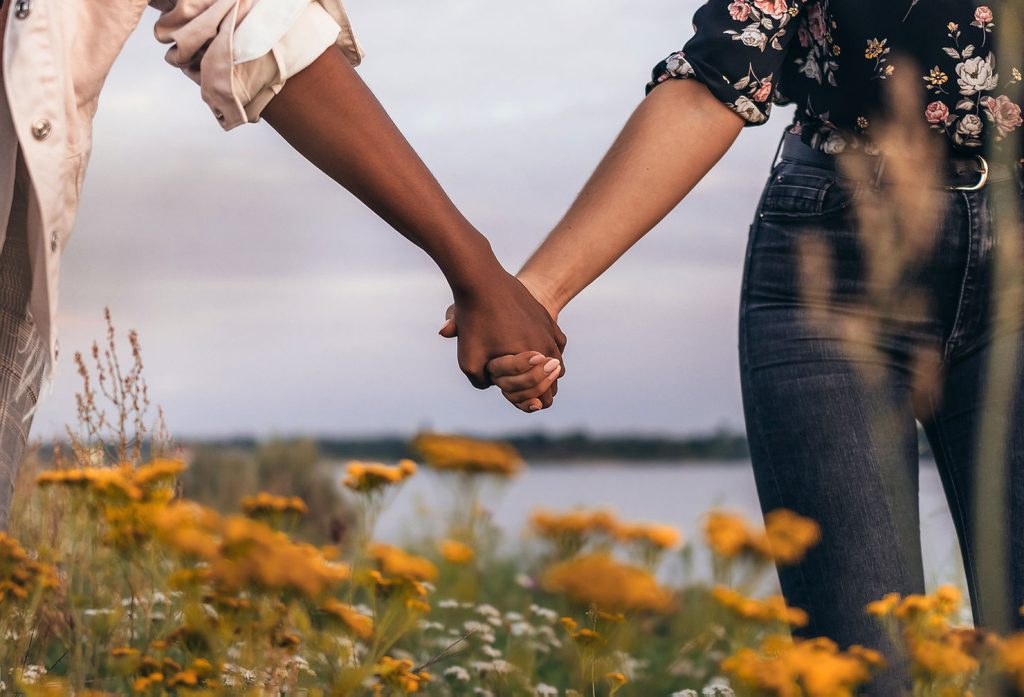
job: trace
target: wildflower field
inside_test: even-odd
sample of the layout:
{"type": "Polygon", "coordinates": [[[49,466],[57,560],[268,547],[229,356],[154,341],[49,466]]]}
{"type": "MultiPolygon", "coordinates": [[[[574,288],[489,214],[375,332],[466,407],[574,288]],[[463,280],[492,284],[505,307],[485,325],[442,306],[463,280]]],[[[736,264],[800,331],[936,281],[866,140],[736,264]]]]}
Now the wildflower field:
{"type": "MultiPolygon", "coordinates": [[[[418,459],[389,464],[351,462],[338,487],[353,522],[334,546],[315,545],[296,532],[308,510],[302,498],[264,493],[237,500],[234,513],[192,502],[181,485],[187,464],[160,429],[143,426],[148,403],[136,338],[132,337],[133,365],[123,371],[116,358],[112,330],[107,348],[94,348],[91,369],[78,357],[85,388],[79,398],[80,425],[49,463],[23,472],[11,534],[0,534],[0,693],[29,695],[354,695],[721,696],[838,697],[852,694],[885,664],[880,654],[857,646],[842,650],[826,639],[793,640],[788,631],[807,622],[806,614],[763,592],[775,563],[794,564],[820,539],[816,523],[781,509],[757,526],[730,512],[710,511],[692,541],[675,529],[651,522],[626,521],[605,510],[534,511],[528,548],[512,553],[489,518],[482,492],[495,490],[527,466],[508,445],[427,433],[412,443],[418,459]],[[373,523],[400,487],[425,466],[451,480],[445,515],[422,528],[440,530],[406,549],[375,541],[373,523]],[[711,556],[710,579],[660,573],[669,563],[685,571],[696,554],[711,556]]],[[[898,636],[914,666],[915,695],[993,694],[1009,680],[1024,690],[1024,636],[1000,637],[956,626],[961,600],[958,590],[944,586],[931,596],[884,597],[864,609],[898,636]]]]}

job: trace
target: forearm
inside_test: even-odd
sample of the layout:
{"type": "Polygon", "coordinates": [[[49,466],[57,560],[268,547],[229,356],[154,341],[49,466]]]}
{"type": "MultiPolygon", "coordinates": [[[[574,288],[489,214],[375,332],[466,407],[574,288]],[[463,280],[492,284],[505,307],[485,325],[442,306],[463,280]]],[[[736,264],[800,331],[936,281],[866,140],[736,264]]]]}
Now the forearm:
{"type": "Polygon", "coordinates": [[[537,295],[553,314],[557,314],[570,300],[605,271],[675,207],[727,151],[742,129],[743,121],[711,95],[705,86],[694,80],[671,81],[656,88],[638,108],[567,213],[525,265],[518,276],[537,295]]]}
{"type": "Polygon", "coordinates": [[[428,253],[445,275],[456,294],[482,280],[500,268],[487,241],[460,213],[341,52],[332,48],[311,65],[290,79],[263,112],[263,117],[299,152],[325,173],[351,192],[399,232],[428,253]]]}

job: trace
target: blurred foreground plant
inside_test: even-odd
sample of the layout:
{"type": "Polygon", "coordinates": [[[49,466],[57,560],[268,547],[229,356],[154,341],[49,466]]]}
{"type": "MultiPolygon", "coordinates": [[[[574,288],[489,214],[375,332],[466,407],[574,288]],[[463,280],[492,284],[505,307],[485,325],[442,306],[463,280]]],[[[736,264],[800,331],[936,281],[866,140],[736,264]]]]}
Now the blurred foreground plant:
{"type": "MultiPolygon", "coordinates": [[[[300,497],[262,492],[241,497],[239,513],[225,513],[183,498],[178,479],[186,473],[185,457],[164,444],[159,457],[144,458],[145,445],[109,448],[80,437],[55,466],[18,485],[24,497],[13,537],[0,537],[0,691],[33,695],[480,695],[606,695],[841,697],[854,694],[884,662],[870,649],[788,639],[788,629],[808,621],[803,611],[761,591],[773,563],[796,563],[820,537],[815,523],[786,510],[771,513],[762,528],[724,510],[708,513],[702,534],[712,560],[710,583],[684,576],[669,582],[666,570],[692,555],[679,530],[655,523],[626,521],[606,510],[535,511],[527,547],[518,555],[505,545],[487,511],[499,486],[525,466],[508,445],[426,433],[414,445],[455,496],[441,512],[439,534],[422,536],[411,549],[375,540],[373,523],[401,485],[421,470],[417,463],[351,463],[336,485],[354,497],[356,532],[327,547],[304,542],[293,533],[309,507],[300,497]]],[[[914,661],[917,695],[980,694],[1003,679],[1024,685],[1024,637],[999,637],[954,626],[960,594],[944,587],[933,596],[886,597],[865,610],[891,626],[914,661]]],[[[114,422],[124,427],[140,423],[134,400],[113,396],[129,407],[114,422]]],[[[109,443],[134,443],[133,437],[108,437],[109,443]]],[[[141,366],[137,340],[132,339],[133,359],[141,366]]],[[[86,413],[100,413],[95,395],[86,413]]],[[[113,357],[98,365],[115,371],[113,357]]]]}

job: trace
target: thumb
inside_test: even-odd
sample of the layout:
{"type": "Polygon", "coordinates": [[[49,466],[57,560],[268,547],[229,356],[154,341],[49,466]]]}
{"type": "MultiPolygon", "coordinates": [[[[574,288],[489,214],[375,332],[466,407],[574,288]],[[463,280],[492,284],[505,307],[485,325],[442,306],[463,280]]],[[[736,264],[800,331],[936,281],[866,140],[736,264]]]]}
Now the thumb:
{"type": "Polygon", "coordinates": [[[458,330],[455,318],[455,308],[453,304],[446,310],[446,321],[439,332],[440,336],[450,339],[458,336],[458,330]]]}
{"type": "Polygon", "coordinates": [[[448,320],[439,332],[439,335],[448,339],[456,338],[458,335],[458,330],[454,320],[448,320]]]}

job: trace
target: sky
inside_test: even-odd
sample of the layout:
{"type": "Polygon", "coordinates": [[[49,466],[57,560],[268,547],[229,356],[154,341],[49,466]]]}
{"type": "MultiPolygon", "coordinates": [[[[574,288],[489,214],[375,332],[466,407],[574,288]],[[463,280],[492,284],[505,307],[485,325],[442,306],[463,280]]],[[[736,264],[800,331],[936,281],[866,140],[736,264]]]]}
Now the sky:
{"type": "MultiPolygon", "coordinates": [[[[80,384],[69,357],[103,335],[102,309],[109,306],[119,329],[139,331],[152,399],[164,407],[170,431],[178,437],[404,434],[422,428],[485,434],[541,430],[683,434],[742,425],[736,343],[738,297],[747,229],[789,111],[779,108],[766,126],[745,129],[735,146],[679,208],[565,310],[559,321],[569,338],[566,375],[553,409],[529,416],[515,410],[494,390],[479,392],[456,370],[455,345],[436,336],[451,294],[433,262],[297,154],[263,122],[222,133],[192,82],[163,62],[164,49],[151,36],[156,13],[149,9],[108,79],[95,123],[94,150],[76,230],[64,255],[59,324],[62,356],[54,382],[36,418],[35,435],[46,439],[74,420],[74,394],[80,384]]],[[[688,39],[695,0],[523,0],[513,3],[473,0],[347,0],[346,4],[367,56],[359,71],[463,212],[489,237],[502,263],[515,271],[560,217],[640,99],[652,66],[688,39]]]]}

